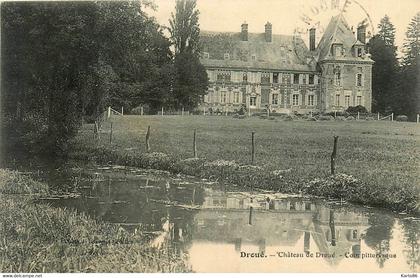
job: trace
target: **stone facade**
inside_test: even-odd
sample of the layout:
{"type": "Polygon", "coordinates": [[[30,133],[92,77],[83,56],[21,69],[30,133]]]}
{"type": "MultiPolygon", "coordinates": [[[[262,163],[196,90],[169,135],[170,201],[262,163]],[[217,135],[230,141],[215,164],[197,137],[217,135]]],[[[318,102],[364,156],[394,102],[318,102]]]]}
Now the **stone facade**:
{"type": "Polygon", "coordinates": [[[202,108],[214,111],[231,112],[237,111],[242,107],[253,112],[269,110],[272,112],[289,113],[293,112],[300,113],[342,111],[351,106],[362,105],[370,111],[371,107],[371,74],[373,61],[366,52],[365,38],[363,26],[358,28],[357,39],[342,16],[337,16],[331,20],[317,47],[314,46],[315,32],[310,30],[309,44],[312,49],[308,49],[300,37],[272,34],[272,27],[270,23],[266,24],[264,34],[248,33],[248,25],[243,23],[241,33],[222,33],[201,31],[202,51],[201,63],[206,67],[209,79],[209,84],[208,94],[203,98],[202,108]]]}

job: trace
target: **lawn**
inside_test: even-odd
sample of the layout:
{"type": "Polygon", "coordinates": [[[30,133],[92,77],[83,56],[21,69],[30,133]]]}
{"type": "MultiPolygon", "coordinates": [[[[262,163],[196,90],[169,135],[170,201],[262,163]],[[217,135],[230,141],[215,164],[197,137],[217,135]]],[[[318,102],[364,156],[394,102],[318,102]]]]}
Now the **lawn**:
{"type": "Polygon", "coordinates": [[[85,125],[74,140],[72,146],[85,147],[101,146],[119,153],[145,153],[145,137],[147,126],[151,126],[150,146],[152,152],[160,152],[168,154],[179,160],[193,157],[193,130],[197,128],[197,142],[198,156],[207,161],[224,160],[235,161],[240,164],[251,164],[251,132],[255,132],[255,164],[264,168],[264,171],[283,170],[289,169],[295,180],[305,181],[329,176],[330,170],[330,157],[333,146],[333,135],[339,136],[336,172],[351,175],[373,188],[388,187],[413,187],[419,190],[420,142],[420,125],[413,123],[382,121],[310,121],[300,120],[290,121],[261,119],[257,117],[239,119],[223,116],[113,116],[110,121],[104,123],[100,141],[93,140],[93,125],[85,125]],[[112,123],[112,145],[109,141],[110,122],[112,123]]]}

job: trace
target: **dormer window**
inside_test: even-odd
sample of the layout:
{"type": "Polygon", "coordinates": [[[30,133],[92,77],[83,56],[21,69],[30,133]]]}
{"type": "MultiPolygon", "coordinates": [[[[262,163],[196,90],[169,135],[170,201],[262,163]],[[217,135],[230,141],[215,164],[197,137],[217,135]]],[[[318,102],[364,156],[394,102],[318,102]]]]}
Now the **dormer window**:
{"type": "Polygon", "coordinates": [[[229,53],[225,53],[224,56],[224,60],[229,60],[230,58],[230,54],[229,53]]]}
{"type": "Polygon", "coordinates": [[[363,55],[363,48],[361,47],[356,47],[356,57],[362,57],[363,55]]]}
{"type": "Polygon", "coordinates": [[[209,53],[207,52],[203,52],[203,58],[205,59],[209,59],[209,53]]]}
{"type": "Polygon", "coordinates": [[[251,57],[252,62],[253,61],[256,61],[256,56],[254,53],[251,57]]]}
{"type": "Polygon", "coordinates": [[[332,47],[332,53],[334,57],[340,57],[344,55],[344,51],[343,46],[342,44],[333,44],[332,47]]]}

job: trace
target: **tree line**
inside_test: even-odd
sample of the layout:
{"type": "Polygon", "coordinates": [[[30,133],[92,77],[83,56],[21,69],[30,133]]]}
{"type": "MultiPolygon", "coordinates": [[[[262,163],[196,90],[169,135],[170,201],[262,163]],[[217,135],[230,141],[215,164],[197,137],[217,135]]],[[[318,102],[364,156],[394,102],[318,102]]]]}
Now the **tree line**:
{"type": "Polygon", "coordinates": [[[414,121],[417,114],[420,114],[420,73],[419,69],[420,63],[420,11],[412,19],[407,29],[405,42],[403,46],[401,60],[397,56],[397,48],[395,45],[395,28],[387,14],[382,18],[378,26],[378,33],[369,42],[369,50],[375,63],[372,70],[372,93],[373,101],[372,105],[373,112],[378,112],[384,114],[389,114],[394,113],[398,115],[406,115],[410,120],[414,121]]]}
{"type": "Polygon", "coordinates": [[[190,109],[196,106],[207,89],[207,77],[205,69],[199,62],[198,37],[199,31],[198,18],[199,14],[194,0],[177,0],[176,10],[172,17],[169,29],[170,37],[165,36],[165,28],[161,26],[145,12],[145,8],[154,8],[153,2],[145,1],[51,2],[5,2],[1,4],[1,18],[2,38],[1,42],[2,70],[1,120],[2,125],[1,136],[3,147],[51,154],[63,153],[67,150],[68,140],[74,136],[83,122],[95,119],[103,112],[108,105],[123,107],[126,112],[140,105],[144,105],[153,112],[158,110],[163,106],[175,109],[182,107],[190,109]]]}

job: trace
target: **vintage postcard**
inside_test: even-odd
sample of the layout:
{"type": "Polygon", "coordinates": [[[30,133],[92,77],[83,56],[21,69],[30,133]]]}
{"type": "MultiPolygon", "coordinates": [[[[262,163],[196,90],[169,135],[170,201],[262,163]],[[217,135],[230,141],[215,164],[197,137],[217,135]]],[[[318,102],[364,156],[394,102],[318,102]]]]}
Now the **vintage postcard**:
{"type": "Polygon", "coordinates": [[[391,274],[397,277],[417,277],[420,267],[420,2],[416,0],[138,0],[130,1],[1,1],[0,194],[0,271],[4,277],[40,277],[70,272],[75,275],[169,273],[298,273],[309,276],[313,273],[346,274],[350,273],[391,274]]]}

